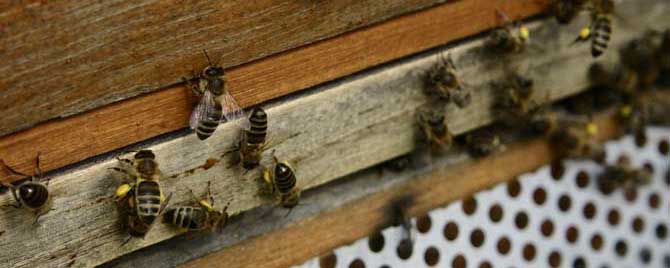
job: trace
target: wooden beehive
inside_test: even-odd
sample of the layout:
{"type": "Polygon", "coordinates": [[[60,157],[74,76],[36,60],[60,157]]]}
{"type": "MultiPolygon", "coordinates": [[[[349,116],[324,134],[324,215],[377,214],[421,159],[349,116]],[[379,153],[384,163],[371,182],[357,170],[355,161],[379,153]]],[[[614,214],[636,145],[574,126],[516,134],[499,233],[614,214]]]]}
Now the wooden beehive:
{"type": "MultiPolygon", "coordinates": [[[[492,81],[501,80],[508,68],[522,71],[535,80],[534,102],[548,103],[577,94],[588,88],[587,70],[593,61],[588,46],[570,46],[581,23],[559,27],[552,19],[542,15],[526,23],[531,29],[533,47],[519,55],[504,58],[484,50],[485,32],[503,23],[496,9],[517,20],[542,14],[550,1],[422,0],[309,1],[305,0],[221,1],[217,2],[149,1],[118,4],[92,1],[0,4],[0,46],[6,75],[0,78],[0,160],[24,172],[33,170],[35,156],[41,152],[43,169],[48,172],[55,210],[43,216],[37,225],[30,225],[31,213],[8,208],[0,211],[0,262],[10,267],[174,267],[284,267],[299,263],[368,234],[382,221],[382,207],[393,197],[412,192],[418,200],[410,209],[413,216],[551,161],[546,142],[538,140],[508,144],[506,151],[476,162],[458,151],[402,178],[377,172],[372,166],[411,152],[415,146],[414,111],[427,103],[422,89],[426,71],[449,53],[472,92],[472,104],[466,108],[447,107],[447,118],[451,131],[457,135],[488,125],[496,119],[490,108],[493,102],[492,81]],[[268,157],[273,150],[279,158],[294,162],[306,205],[298,207],[288,216],[257,194],[259,171],[246,172],[229,164],[229,156],[223,154],[236,145],[240,127],[234,122],[221,125],[213,137],[201,142],[186,128],[194,99],[182,80],[208,65],[203,49],[226,68],[227,88],[244,108],[261,105],[268,111],[270,144],[264,153],[268,157]],[[177,204],[189,201],[188,189],[202,189],[209,180],[219,205],[230,200],[229,212],[237,214],[222,234],[187,237],[164,224],[157,224],[147,237],[121,246],[125,236],[114,204],[99,201],[113,192],[118,182],[108,170],[118,164],[115,158],[141,148],[153,149],[165,175],[161,185],[174,195],[172,202],[177,204]]],[[[663,17],[670,9],[670,5],[662,0],[621,2],[621,15],[629,19],[617,26],[609,51],[598,60],[605,63],[617,62],[616,48],[651,25],[660,30],[670,25],[663,17]]],[[[601,141],[616,134],[610,113],[598,114],[601,141]]],[[[2,195],[0,205],[14,202],[10,194],[2,195]]],[[[2,175],[7,184],[23,178],[2,175]]]]}

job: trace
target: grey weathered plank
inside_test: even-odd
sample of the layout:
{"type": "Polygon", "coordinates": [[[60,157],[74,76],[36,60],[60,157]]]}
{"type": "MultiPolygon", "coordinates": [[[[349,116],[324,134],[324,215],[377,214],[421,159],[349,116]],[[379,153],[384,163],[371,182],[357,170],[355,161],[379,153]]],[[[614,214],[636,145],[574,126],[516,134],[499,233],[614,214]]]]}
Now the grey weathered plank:
{"type": "MultiPolygon", "coordinates": [[[[279,158],[294,161],[301,188],[311,188],[407,152],[413,149],[413,111],[426,102],[420,90],[422,73],[433,64],[444,50],[427,53],[295,96],[266,107],[270,120],[270,137],[279,158]]],[[[5,230],[0,243],[0,262],[16,267],[58,267],[70,264],[74,267],[88,267],[98,265],[127,253],[177,235],[173,230],[161,224],[157,225],[145,240],[136,240],[121,248],[118,247],[125,236],[119,228],[118,216],[113,204],[95,202],[98,197],[111,194],[117,183],[105,169],[116,165],[115,160],[110,159],[55,177],[50,186],[55,197],[54,206],[56,210],[44,216],[37,227],[24,224],[31,217],[26,212],[9,209],[0,210],[0,230],[5,230]]],[[[217,158],[231,146],[237,135],[234,124],[229,123],[220,127],[215,135],[203,143],[192,135],[180,137],[150,146],[156,153],[164,171],[169,177],[163,180],[164,188],[175,193],[173,202],[178,203],[187,199],[186,188],[202,189],[206,181],[211,180],[216,199],[231,200],[230,212],[241,212],[267,202],[257,196],[256,172],[250,172],[243,177],[240,169],[228,169],[224,163],[220,163],[207,170],[188,171],[204,164],[208,158],[217,158]]],[[[587,85],[585,72],[592,60],[586,47],[568,47],[578,26],[556,29],[553,23],[535,25],[536,41],[544,45],[544,50],[531,50],[529,55],[518,57],[520,65],[528,65],[528,59],[532,59],[532,68],[519,67],[536,80],[537,100],[556,99],[576,93],[587,85]]],[[[489,81],[499,78],[502,73],[499,58],[481,58],[481,40],[476,40],[445,50],[451,53],[474,92],[472,105],[460,111],[450,106],[448,117],[452,131],[458,134],[488,123],[492,120],[489,108],[491,101],[489,81]]],[[[631,11],[650,16],[637,16],[646,22],[653,21],[660,27],[668,26],[669,22],[656,19],[670,8],[668,4],[650,0],[644,0],[659,5],[652,11],[638,10],[635,3],[627,5],[631,11]]],[[[614,47],[638,32],[636,27],[626,29],[618,28],[613,43],[614,47]]],[[[610,51],[603,60],[614,60],[616,52],[610,51]]],[[[10,196],[4,195],[0,200],[0,205],[10,202],[10,196]]]]}
{"type": "Polygon", "coordinates": [[[88,1],[6,1],[0,4],[0,69],[3,74],[0,78],[0,135],[4,135],[53,118],[68,116],[113,102],[171,85],[191,75],[191,71],[203,68],[206,62],[201,50],[207,49],[214,62],[222,59],[224,67],[235,66],[385,20],[389,18],[442,3],[447,0],[356,0],[334,1],[282,0],[184,1],[178,0],[88,1]]]}

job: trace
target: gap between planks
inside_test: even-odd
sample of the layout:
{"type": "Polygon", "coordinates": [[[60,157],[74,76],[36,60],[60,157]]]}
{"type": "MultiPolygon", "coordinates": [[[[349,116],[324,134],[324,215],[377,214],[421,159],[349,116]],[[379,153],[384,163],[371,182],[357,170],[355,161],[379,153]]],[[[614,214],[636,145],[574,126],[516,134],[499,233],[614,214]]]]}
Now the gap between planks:
{"type": "MultiPolygon", "coordinates": [[[[542,1],[463,0],[453,2],[390,20],[376,25],[262,59],[227,70],[227,86],[243,107],[247,107],[366,69],[380,64],[483,31],[500,23],[494,9],[503,10],[513,18],[526,17],[537,13],[543,9],[542,1]]],[[[43,169],[47,171],[59,168],[154,137],[186,127],[193,103],[189,90],[180,85],[121,101],[73,116],[44,123],[29,129],[0,138],[0,158],[21,171],[33,170],[33,161],[38,152],[42,153],[43,169]]],[[[11,113],[32,115],[40,111],[31,106],[30,111],[19,110],[11,113]]],[[[199,55],[195,62],[202,62],[205,58],[199,55]]],[[[180,78],[172,77],[172,82],[180,78]]]]}
{"type": "MultiPolygon", "coordinates": [[[[438,56],[446,52],[451,53],[464,79],[472,85],[473,95],[472,105],[462,111],[449,106],[447,119],[453,132],[459,134],[489,123],[493,119],[489,109],[492,99],[489,81],[500,79],[503,71],[490,66],[500,63],[498,58],[483,57],[481,38],[446,50],[435,51],[400,61],[333,84],[306,92],[299,98],[294,98],[267,107],[270,138],[279,158],[295,162],[299,186],[306,190],[411,151],[414,145],[413,111],[426,102],[422,92],[422,74],[438,60],[438,56]]],[[[97,198],[111,194],[119,182],[109,177],[108,168],[118,164],[111,159],[53,178],[50,186],[56,211],[43,216],[37,226],[25,225],[32,218],[24,211],[9,209],[0,210],[0,230],[6,230],[0,242],[0,262],[16,267],[52,267],[70,264],[74,267],[91,267],[111,260],[130,252],[176,236],[177,232],[163,224],[157,224],[145,240],[134,240],[122,248],[118,247],[125,237],[113,204],[95,202],[97,198]],[[16,247],[14,241],[21,241],[23,247],[16,247]]],[[[211,158],[219,158],[222,153],[232,146],[237,136],[237,126],[233,123],[223,124],[217,134],[203,143],[192,135],[180,137],[151,146],[154,151],[166,177],[163,181],[164,190],[175,193],[173,200],[175,204],[188,200],[187,188],[199,189],[207,181],[211,181],[215,198],[232,201],[229,210],[233,213],[248,210],[268,202],[257,195],[257,173],[251,172],[244,176],[239,168],[227,168],[225,163],[219,163],[206,170],[199,168],[211,158]]],[[[563,98],[580,91],[587,86],[586,70],[591,62],[589,47],[563,47],[571,41],[579,25],[557,29],[553,23],[536,23],[530,28],[536,33],[537,41],[546,44],[546,51],[534,51],[515,59],[519,66],[533,59],[532,67],[522,71],[535,79],[537,101],[541,102],[563,98]]],[[[621,28],[611,43],[614,47],[639,31],[634,28],[621,28]]],[[[645,5],[628,4],[628,11],[640,14],[650,14],[645,5]]],[[[641,22],[658,21],[656,16],[639,16],[641,22]]],[[[0,205],[13,202],[8,194],[0,197],[0,205]]],[[[615,53],[608,53],[602,60],[613,61],[615,53]]],[[[669,6],[666,2],[653,10],[667,10],[669,6]]],[[[655,0],[645,0],[645,3],[662,3],[655,0]]]]}
{"type": "MultiPolygon", "coordinates": [[[[408,209],[410,216],[415,217],[426,213],[431,210],[445,205],[452,201],[458,200],[499,183],[508,181],[521,174],[535,170],[550,162],[551,156],[546,139],[537,138],[530,141],[513,143],[503,152],[478,160],[470,160],[460,164],[437,167],[433,170],[367,196],[345,204],[338,208],[298,221],[283,229],[250,239],[179,265],[180,268],[218,267],[235,268],[253,267],[276,268],[283,268],[302,263],[316,256],[324,255],[336,248],[351,243],[376,231],[379,226],[385,224],[386,217],[384,213],[391,200],[409,195],[414,197],[414,201],[408,209]]],[[[613,138],[620,132],[612,115],[612,111],[600,113],[595,119],[600,129],[597,139],[601,142],[613,138]]]]}

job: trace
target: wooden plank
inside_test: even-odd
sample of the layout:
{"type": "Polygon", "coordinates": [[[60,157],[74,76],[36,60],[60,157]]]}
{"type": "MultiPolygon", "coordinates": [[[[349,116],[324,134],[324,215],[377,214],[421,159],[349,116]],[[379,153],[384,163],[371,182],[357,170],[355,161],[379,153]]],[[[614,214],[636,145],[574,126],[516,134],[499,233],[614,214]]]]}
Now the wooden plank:
{"type": "MultiPolygon", "coordinates": [[[[298,186],[304,189],[312,188],[410,151],[414,148],[414,133],[413,112],[426,101],[421,89],[423,73],[439,60],[438,56],[449,51],[460,68],[463,79],[469,83],[473,92],[472,105],[460,111],[451,106],[446,117],[453,132],[459,134],[488,123],[493,119],[489,110],[492,100],[490,82],[501,78],[503,73],[498,59],[489,57],[481,50],[483,40],[477,39],[447,50],[439,50],[403,60],[336,83],[312,90],[298,96],[266,107],[270,122],[269,131],[272,144],[266,154],[275,149],[278,158],[294,162],[298,179],[298,186]]],[[[124,246],[119,247],[125,236],[119,225],[118,216],[113,204],[96,202],[99,197],[111,194],[118,183],[106,169],[118,165],[116,160],[108,159],[53,178],[50,185],[56,211],[43,216],[37,226],[25,224],[32,216],[24,211],[8,209],[0,210],[0,230],[6,230],[0,243],[0,262],[16,267],[55,267],[70,264],[74,267],[91,267],[116,258],[124,254],[176,236],[177,232],[163,224],[156,224],[145,240],[135,240],[124,246]],[[16,247],[15,241],[21,241],[23,247],[16,247]]],[[[148,147],[154,151],[166,177],[163,181],[164,190],[174,193],[173,202],[178,203],[188,200],[187,188],[199,189],[206,181],[212,181],[212,189],[217,199],[231,200],[229,211],[234,213],[248,210],[268,202],[258,195],[257,172],[244,173],[238,168],[228,168],[224,161],[206,170],[199,168],[212,158],[217,159],[234,144],[238,133],[235,122],[222,125],[218,134],[203,142],[191,135],[174,138],[148,147]]],[[[564,47],[571,41],[578,26],[557,29],[555,24],[533,24],[533,32],[538,33],[536,41],[546,44],[546,50],[537,50],[516,59],[521,66],[532,58],[532,69],[527,69],[526,75],[536,78],[534,99],[540,102],[557,99],[576,93],[586,86],[586,70],[591,61],[588,47],[564,47]]],[[[613,44],[620,44],[622,40],[637,32],[636,28],[621,28],[613,44]]],[[[5,194],[0,200],[0,205],[12,202],[11,197],[5,194]]],[[[666,1],[654,10],[670,9],[666,1]]],[[[659,17],[649,16],[637,16],[642,20],[653,20],[659,17]]],[[[636,4],[630,7],[631,12],[646,14],[635,8],[636,4]]],[[[602,60],[613,60],[614,52],[602,60]]],[[[660,28],[668,22],[659,19],[660,28]]]]}
{"type": "Polygon", "coordinates": [[[0,5],[0,61],[4,63],[0,68],[3,75],[0,79],[0,113],[4,115],[0,122],[0,136],[50,119],[67,116],[174,84],[193,70],[200,70],[207,64],[201,50],[207,49],[215,61],[221,58],[224,67],[235,66],[385,20],[395,16],[429,7],[447,0],[355,0],[333,1],[260,0],[256,1],[238,0],[221,2],[201,1],[176,1],[139,0],[131,3],[87,0],[70,2],[16,1],[0,5]]]}
{"type": "MultiPolygon", "coordinates": [[[[535,170],[550,162],[551,156],[547,142],[543,139],[535,139],[527,142],[519,142],[510,146],[508,150],[483,159],[474,161],[461,159],[457,164],[449,163],[446,159],[433,164],[431,170],[395,183],[392,187],[373,186],[364,190],[376,192],[345,204],[335,209],[297,221],[289,226],[236,244],[179,265],[180,268],[217,267],[239,268],[250,267],[283,268],[302,263],[316,256],[324,255],[334,249],[351,243],[376,231],[378,226],[385,224],[385,211],[389,203],[396,198],[409,195],[414,197],[414,202],[408,208],[408,215],[415,217],[489,187],[513,179],[515,176],[535,170]]],[[[620,133],[610,111],[596,116],[600,131],[597,138],[602,142],[620,133]]],[[[368,174],[356,179],[367,179],[383,184],[378,176],[368,174]]],[[[326,194],[319,197],[330,202],[336,202],[326,194]]]]}
{"type": "MultiPolygon", "coordinates": [[[[375,26],[230,69],[228,73],[228,84],[236,98],[246,107],[383,63],[407,55],[482,31],[499,23],[493,10],[497,7],[515,17],[521,17],[536,13],[542,8],[536,4],[527,5],[519,1],[466,0],[444,5],[389,21],[375,26]],[[473,18],[472,23],[466,23],[467,18],[473,18]]],[[[38,151],[42,152],[45,170],[51,170],[78,162],[84,159],[185,127],[192,108],[190,93],[182,86],[177,86],[99,108],[86,113],[48,122],[31,129],[0,138],[0,157],[22,170],[31,170],[33,160],[38,151]]],[[[4,113],[9,115],[20,114],[21,105],[11,105],[17,111],[4,113]]],[[[9,116],[0,120],[14,120],[9,116]]],[[[35,115],[34,111],[25,116],[35,115]]],[[[8,127],[12,124],[0,124],[8,127]]],[[[191,60],[199,62],[204,59],[191,60]]]]}

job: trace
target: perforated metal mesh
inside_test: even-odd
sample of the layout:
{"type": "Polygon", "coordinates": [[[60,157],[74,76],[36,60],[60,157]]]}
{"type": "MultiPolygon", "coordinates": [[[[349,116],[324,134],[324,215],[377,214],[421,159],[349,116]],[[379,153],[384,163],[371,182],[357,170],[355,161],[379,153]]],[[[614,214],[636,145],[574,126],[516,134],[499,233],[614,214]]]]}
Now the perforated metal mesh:
{"type": "Polygon", "coordinates": [[[413,235],[416,241],[410,254],[397,249],[403,233],[399,227],[384,229],[382,235],[361,239],[351,245],[336,249],[332,254],[311,260],[297,267],[323,268],[442,267],[648,267],[670,267],[670,240],[667,236],[670,216],[670,179],[666,175],[668,168],[668,140],[670,128],[650,128],[648,141],[643,148],[636,147],[631,136],[606,143],[607,163],[614,163],[623,155],[629,157],[634,166],[644,166],[653,171],[653,182],[626,194],[621,189],[607,195],[598,190],[596,179],[602,168],[591,161],[567,161],[562,176],[545,166],[535,172],[522,175],[516,180],[478,193],[472,197],[429,212],[426,216],[413,219],[413,235]]]}

